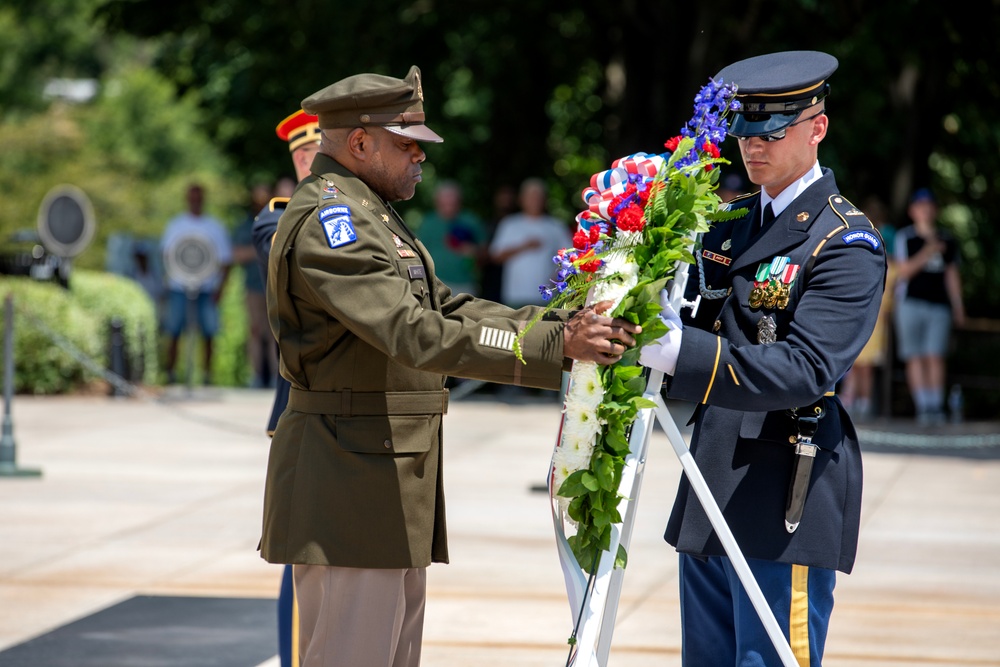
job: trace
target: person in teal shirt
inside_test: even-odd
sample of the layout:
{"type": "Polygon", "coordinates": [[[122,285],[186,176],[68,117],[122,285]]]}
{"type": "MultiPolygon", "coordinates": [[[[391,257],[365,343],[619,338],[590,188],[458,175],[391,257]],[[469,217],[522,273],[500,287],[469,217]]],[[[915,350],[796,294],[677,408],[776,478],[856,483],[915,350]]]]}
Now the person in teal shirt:
{"type": "Polygon", "coordinates": [[[417,231],[418,238],[425,246],[433,258],[436,274],[455,294],[464,293],[479,296],[479,266],[485,250],[486,231],[480,219],[472,213],[462,210],[462,193],[460,185],[453,181],[442,181],[434,191],[434,210],[426,214],[417,231]]]}

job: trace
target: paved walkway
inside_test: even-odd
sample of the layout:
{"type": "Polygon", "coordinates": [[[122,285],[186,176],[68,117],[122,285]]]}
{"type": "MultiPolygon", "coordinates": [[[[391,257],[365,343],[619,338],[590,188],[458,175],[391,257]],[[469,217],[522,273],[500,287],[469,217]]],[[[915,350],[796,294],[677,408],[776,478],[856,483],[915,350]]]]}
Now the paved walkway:
{"type": "MultiPolygon", "coordinates": [[[[267,391],[179,391],[158,401],[93,397],[15,397],[13,415],[19,465],[42,468],[40,479],[0,478],[0,650],[138,594],[275,597],[281,570],[257,557],[262,481],[268,444],[262,429],[271,399],[267,391]]],[[[840,579],[826,662],[827,667],[1000,666],[1000,454],[994,448],[946,448],[954,429],[941,431],[941,447],[920,452],[884,445],[866,454],[866,482],[860,554],[854,575],[840,579]]],[[[476,396],[453,404],[445,423],[446,479],[452,564],[430,568],[424,663],[429,667],[555,666],[564,664],[571,620],[552,537],[547,497],[531,489],[544,480],[559,416],[556,402],[508,403],[476,396]]],[[[654,432],[610,664],[667,667],[680,665],[675,556],[660,537],[681,470],[661,431],[654,432]]]]}

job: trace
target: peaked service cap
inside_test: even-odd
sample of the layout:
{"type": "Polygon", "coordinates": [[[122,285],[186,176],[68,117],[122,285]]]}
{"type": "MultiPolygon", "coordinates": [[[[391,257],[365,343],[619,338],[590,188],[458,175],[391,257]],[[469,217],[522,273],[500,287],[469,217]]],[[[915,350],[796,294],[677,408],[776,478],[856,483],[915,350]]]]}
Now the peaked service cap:
{"type": "Polygon", "coordinates": [[[276,134],[281,140],[289,142],[289,152],[293,152],[298,148],[309,143],[318,143],[321,137],[321,133],[319,128],[318,119],[315,115],[308,114],[304,111],[300,110],[290,115],[279,123],[276,128],[276,134]]]}
{"type": "Polygon", "coordinates": [[[319,119],[319,127],[323,129],[381,126],[394,133],[420,141],[440,143],[444,140],[424,124],[423,95],[419,68],[413,65],[404,79],[369,73],[353,75],[324,88],[302,101],[302,107],[305,112],[317,115],[319,119]]]}
{"type": "Polygon", "coordinates": [[[714,80],[737,85],[736,98],[742,107],[732,118],[729,134],[738,137],[766,136],[791,125],[802,110],[816,104],[829,94],[828,78],[838,67],[838,60],[833,56],[819,51],[789,51],[756,56],[728,65],[716,75],[714,80]]]}

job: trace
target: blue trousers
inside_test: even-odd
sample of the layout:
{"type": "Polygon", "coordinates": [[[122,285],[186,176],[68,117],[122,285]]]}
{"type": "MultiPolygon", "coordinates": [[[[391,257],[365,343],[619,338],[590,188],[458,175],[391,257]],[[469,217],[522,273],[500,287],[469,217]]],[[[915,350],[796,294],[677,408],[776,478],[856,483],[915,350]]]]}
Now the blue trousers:
{"type": "Polygon", "coordinates": [[[293,628],[295,600],[291,565],[284,565],[278,601],[278,638],[280,667],[298,667],[297,659],[293,663],[293,655],[297,658],[298,652],[297,647],[293,646],[298,634],[293,628]]]}
{"type": "MultiPolygon", "coordinates": [[[[681,553],[679,568],[682,641],[682,666],[690,667],[780,667],[781,661],[730,560],[725,557],[697,558],[681,553]]],[[[801,667],[820,667],[834,600],[835,570],[748,559],[748,564],[801,667]]]]}

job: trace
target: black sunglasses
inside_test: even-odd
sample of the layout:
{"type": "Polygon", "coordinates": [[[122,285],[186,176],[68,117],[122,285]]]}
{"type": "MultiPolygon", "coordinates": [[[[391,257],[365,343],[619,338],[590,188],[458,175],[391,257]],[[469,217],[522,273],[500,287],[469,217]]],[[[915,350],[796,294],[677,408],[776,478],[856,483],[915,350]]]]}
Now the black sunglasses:
{"type": "MultiPolygon", "coordinates": [[[[787,129],[791,127],[811,120],[825,113],[825,110],[821,110],[806,118],[801,119],[790,124],[781,129],[769,134],[759,136],[763,141],[770,142],[778,141],[786,137],[787,129]]],[[[741,141],[745,141],[752,137],[737,137],[741,141]]]]}

